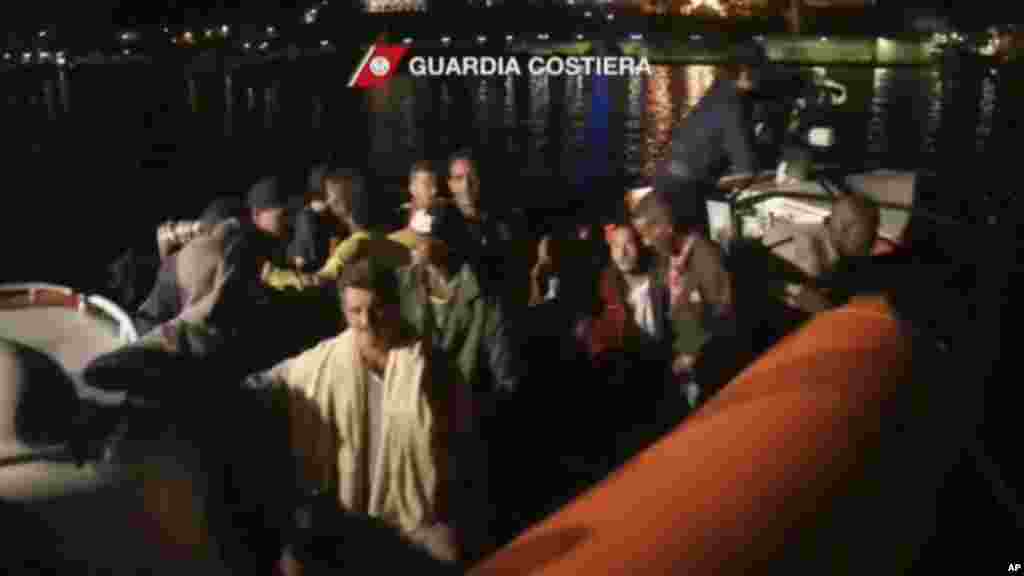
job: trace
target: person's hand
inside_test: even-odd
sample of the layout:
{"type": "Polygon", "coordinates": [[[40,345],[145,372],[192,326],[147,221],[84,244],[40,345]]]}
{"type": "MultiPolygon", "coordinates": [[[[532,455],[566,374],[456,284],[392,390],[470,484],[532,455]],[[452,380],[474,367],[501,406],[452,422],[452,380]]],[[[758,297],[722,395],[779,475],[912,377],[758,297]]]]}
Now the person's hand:
{"type": "Polygon", "coordinates": [[[588,340],[591,333],[592,333],[594,320],[590,317],[584,317],[577,322],[574,331],[575,336],[579,341],[584,342],[588,340]]]}
{"type": "Polygon", "coordinates": [[[173,249],[175,247],[174,238],[174,222],[165,222],[158,227],[156,232],[158,249],[161,259],[165,258],[173,249]]]}
{"type": "Polygon", "coordinates": [[[531,278],[542,286],[546,284],[545,279],[554,272],[555,266],[552,247],[552,239],[548,236],[544,236],[539,242],[537,248],[537,260],[530,272],[531,278]]]}
{"type": "Polygon", "coordinates": [[[812,314],[824,311],[832,307],[832,303],[821,291],[802,285],[788,284],[786,287],[786,294],[784,298],[785,303],[792,307],[812,314]]]}
{"type": "Polygon", "coordinates": [[[677,376],[691,372],[696,364],[696,360],[695,356],[687,354],[679,354],[673,359],[672,369],[673,375],[677,376]]]}
{"type": "Polygon", "coordinates": [[[302,270],[305,265],[305,259],[300,256],[295,256],[293,259],[293,264],[297,270],[302,270]]]}
{"type": "Polygon", "coordinates": [[[303,565],[294,556],[291,550],[286,547],[278,561],[276,574],[282,576],[302,576],[303,572],[303,565]]]}

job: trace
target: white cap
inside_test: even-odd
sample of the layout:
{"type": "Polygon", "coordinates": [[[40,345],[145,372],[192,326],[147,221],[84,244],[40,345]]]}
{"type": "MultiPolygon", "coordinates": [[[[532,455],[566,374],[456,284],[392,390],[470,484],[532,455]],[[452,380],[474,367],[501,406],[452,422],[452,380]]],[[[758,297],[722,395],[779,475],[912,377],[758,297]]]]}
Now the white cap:
{"type": "Polygon", "coordinates": [[[428,214],[426,210],[421,209],[414,212],[410,222],[410,228],[416,233],[422,235],[429,235],[432,233],[433,223],[433,217],[428,214]]]}

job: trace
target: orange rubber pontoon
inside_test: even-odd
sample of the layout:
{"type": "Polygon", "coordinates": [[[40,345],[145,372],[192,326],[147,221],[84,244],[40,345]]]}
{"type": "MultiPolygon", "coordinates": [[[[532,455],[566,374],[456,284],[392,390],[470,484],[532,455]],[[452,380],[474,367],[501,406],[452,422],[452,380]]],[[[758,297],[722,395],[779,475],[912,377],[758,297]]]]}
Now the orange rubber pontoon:
{"type": "Polygon", "coordinates": [[[831,574],[870,568],[872,573],[904,573],[917,548],[934,528],[934,497],[955,444],[930,425],[931,403],[911,373],[911,340],[882,299],[858,298],[843,308],[821,314],[760,358],[683,424],[598,485],[469,571],[474,576],[537,574],[552,576],[774,574],[782,567],[831,574]]]}

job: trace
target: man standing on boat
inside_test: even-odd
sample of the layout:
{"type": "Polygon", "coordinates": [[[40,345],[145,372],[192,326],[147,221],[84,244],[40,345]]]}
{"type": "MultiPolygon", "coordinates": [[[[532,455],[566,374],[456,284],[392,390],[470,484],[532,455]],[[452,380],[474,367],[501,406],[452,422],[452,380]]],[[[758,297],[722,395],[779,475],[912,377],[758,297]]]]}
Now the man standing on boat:
{"type": "Polygon", "coordinates": [[[758,170],[750,97],[757,85],[760,69],[768,62],[764,49],[759,43],[754,42],[734,47],[727,64],[720,72],[709,90],[673,132],[670,154],[657,169],[656,179],[673,182],[672,188],[705,196],[716,188],[728,190],[742,187],[756,175],[758,170]]]}

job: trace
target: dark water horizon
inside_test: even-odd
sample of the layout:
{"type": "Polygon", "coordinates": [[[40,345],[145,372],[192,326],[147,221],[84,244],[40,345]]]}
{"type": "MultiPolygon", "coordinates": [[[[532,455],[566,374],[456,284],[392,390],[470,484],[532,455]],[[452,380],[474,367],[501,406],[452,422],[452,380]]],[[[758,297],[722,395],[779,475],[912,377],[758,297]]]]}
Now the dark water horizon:
{"type": "MultiPolygon", "coordinates": [[[[329,60],[187,76],[154,66],[85,67],[5,73],[5,97],[0,118],[9,129],[2,149],[8,171],[6,245],[25,243],[35,248],[16,252],[10,280],[39,279],[55,281],[72,276],[69,270],[53,270],[52,260],[63,260],[69,247],[81,253],[74,261],[95,271],[128,246],[152,239],[155,225],[162,220],[194,217],[214,195],[242,195],[258,177],[284,171],[294,176],[294,193],[302,193],[301,172],[324,158],[361,169],[373,180],[380,214],[390,218],[403,198],[402,185],[408,166],[419,158],[442,162],[453,149],[472,146],[483,163],[484,192],[496,204],[549,214],[603,206],[621,195],[623,186],[647,177],[668,148],[672,130],[710,86],[716,68],[706,65],[654,66],[650,77],[548,77],[466,78],[446,83],[433,79],[398,77],[379,90],[359,91],[346,88],[350,67],[329,60]],[[47,222],[38,231],[23,222],[47,222]]],[[[940,67],[890,67],[838,66],[796,71],[823,74],[846,87],[848,99],[829,118],[837,133],[837,145],[819,160],[869,168],[931,168],[943,163],[943,147],[951,142],[959,154],[983,154],[992,144],[1001,88],[999,75],[980,70],[969,80],[944,74],[940,67]]]]}

